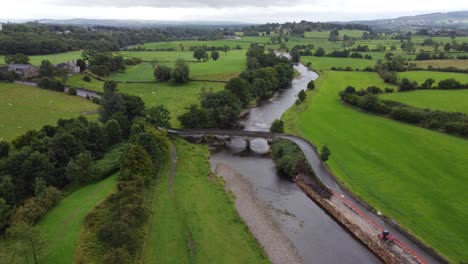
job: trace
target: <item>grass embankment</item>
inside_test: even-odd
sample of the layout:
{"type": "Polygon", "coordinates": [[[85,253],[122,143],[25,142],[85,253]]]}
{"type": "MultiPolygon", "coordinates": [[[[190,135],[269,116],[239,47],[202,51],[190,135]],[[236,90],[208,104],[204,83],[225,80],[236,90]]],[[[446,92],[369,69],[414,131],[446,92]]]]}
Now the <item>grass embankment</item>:
{"type": "Polygon", "coordinates": [[[85,186],[73,192],[61,200],[58,205],[45,215],[43,219],[36,225],[41,234],[47,242],[47,246],[41,255],[40,262],[47,263],[72,263],[73,257],[84,218],[98,203],[107,197],[107,196],[115,186],[117,177],[114,175],[99,182],[85,186]]]}
{"type": "Polygon", "coordinates": [[[76,117],[85,112],[96,111],[99,106],[89,101],[77,96],[70,96],[65,93],[50,91],[28,86],[12,83],[0,83],[0,140],[11,140],[29,130],[38,129],[47,124],[54,124],[59,118],[71,118],[76,117]]]}
{"type": "Polygon", "coordinates": [[[395,219],[405,228],[454,262],[468,260],[468,242],[465,238],[466,224],[464,219],[468,219],[468,195],[466,188],[468,165],[468,141],[463,139],[365,113],[340,103],[338,93],[348,85],[363,88],[374,85],[381,87],[386,87],[376,73],[324,71],[317,82],[317,90],[309,93],[307,102],[299,106],[293,106],[284,116],[287,132],[301,135],[318,145],[328,144],[332,154],[328,163],[334,172],[350,189],[383,213],[395,219]]]}
{"type": "Polygon", "coordinates": [[[396,101],[401,102],[405,104],[422,108],[429,108],[435,110],[440,110],[450,112],[457,112],[468,113],[468,90],[462,89],[464,90],[423,90],[385,94],[380,95],[381,98],[396,101]]]}
{"type": "Polygon", "coordinates": [[[246,226],[240,218],[235,209],[232,199],[224,190],[222,182],[216,176],[212,176],[208,160],[209,154],[206,146],[190,144],[181,140],[176,140],[178,160],[175,178],[170,179],[168,173],[161,174],[157,184],[156,197],[153,207],[151,226],[144,254],[144,263],[151,263],[265,263],[269,262],[258,243],[249,232],[246,226]]]}

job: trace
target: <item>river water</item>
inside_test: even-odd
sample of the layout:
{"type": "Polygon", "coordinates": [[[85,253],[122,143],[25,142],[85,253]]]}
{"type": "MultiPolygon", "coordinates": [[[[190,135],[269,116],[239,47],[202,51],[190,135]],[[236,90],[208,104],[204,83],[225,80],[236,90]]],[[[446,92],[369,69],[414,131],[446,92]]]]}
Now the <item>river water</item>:
{"type": "MultiPolygon", "coordinates": [[[[210,161],[213,172],[218,163],[224,163],[234,168],[250,182],[255,190],[258,199],[269,205],[268,209],[281,230],[289,239],[297,250],[304,263],[380,263],[382,262],[364,246],[354,238],[302,192],[296,184],[278,175],[273,162],[270,158],[258,156],[241,156],[228,149],[212,154],[210,161]]],[[[298,78],[294,79],[289,89],[285,89],[269,102],[258,107],[252,109],[249,115],[244,122],[245,130],[254,131],[268,131],[270,126],[275,119],[279,119],[284,112],[296,102],[298,92],[306,88],[309,80],[315,80],[318,76],[315,72],[308,70],[303,64],[299,64],[294,67],[302,75],[298,78]]]]}

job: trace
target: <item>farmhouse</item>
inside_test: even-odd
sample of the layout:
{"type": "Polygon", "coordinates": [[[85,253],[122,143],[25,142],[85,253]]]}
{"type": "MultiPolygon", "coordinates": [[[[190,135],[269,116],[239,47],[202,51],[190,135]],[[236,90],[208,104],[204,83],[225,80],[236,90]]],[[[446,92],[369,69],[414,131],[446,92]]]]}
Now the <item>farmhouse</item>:
{"type": "Polygon", "coordinates": [[[8,71],[13,72],[21,76],[29,78],[30,77],[34,77],[38,75],[39,73],[37,69],[33,66],[30,64],[9,64],[8,67],[8,71]]]}
{"type": "Polygon", "coordinates": [[[79,73],[80,71],[80,67],[78,66],[77,65],[75,61],[67,61],[69,62],[57,64],[56,67],[59,69],[64,69],[68,71],[73,74],[75,73],[79,73]]]}

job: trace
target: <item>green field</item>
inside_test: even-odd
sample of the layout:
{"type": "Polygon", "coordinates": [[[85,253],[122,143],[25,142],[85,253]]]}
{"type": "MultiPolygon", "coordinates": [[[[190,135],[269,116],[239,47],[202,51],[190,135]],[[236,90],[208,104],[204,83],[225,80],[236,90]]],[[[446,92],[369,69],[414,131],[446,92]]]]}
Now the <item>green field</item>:
{"type": "Polygon", "coordinates": [[[453,78],[459,81],[464,84],[468,82],[468,74],[460,73],[443,72],[421,71],[408,71],[410,72],[406,72],[398,73],[398,77],[401,79],[402,78],[408,78],[409,80],[418,82],[419,84],[423,83],[426,79],[431,78],[435,80],[437,82],[441,80],[452,78],[453,78]]]}
{"type": "Polygon", "coordinates": [[[210,166],[208,162],[209,152],[206,146],[191,144],[181,140],[176,140],[176,144],[178,156],[178,162],[171,192],[170,181],[167,174],[162,175],[158,181],[151,222],[151,226],[144,253],[144,263],[268,263],[269,261],[259,245],[235,210],[232,199],[224,190],[222,181],[211,173],[210,166]]]}
{"type": "Polygon", "coordinates": [[[102,82],[91,77],[91,81],[87,82],[83,81],[84,74],[74,74],[67,79],[66,84],[68,86],[82,88],[98,92],[103,92],[103,82],[102,82]]]}
{"type": "Polygon", "coordinates": [[[415,62],[417,66],[423,68],[427,68],[430,66],[437,68],[441,68],[454,67],[460,69],[468,69],[468,60],[461,60],[455,59],[453,60],[433,60],[417,61],[415,62]]]}
{"type": "Polygon", "coordinates": [[[59,118],[71,118],[79,116],[83,112],[97,111],[99,106],[80,97],[70,96],[64,93],[45,90],[39,88],[11,83],[0,83],[0,140],[5,140],[9,141],[29,130],[38,129],[47,124],[54,124],[59,118]]]}
{"type": "Polygon", "coordinates": [[[138,84],[119,84],[118,88],[121,92],[139,96],[144,100],[146,106],[165,105],[171,113],[171,123],[173,127],[180,127],[177,117],[186,112],[185,108],[193,104],[199,104],[199,96],[203,88],[209,89],[212,88],[215,92],[224,89],[224,83],[194,82],[193,81],[183,85],[179,85],[171,83],[138,84]]]}
{"type": "MultiPolygon", "coordinates": [[[[30,60],[30,63],[36,66],[40,66],[41,62],[44,60],[49,60],[52,64],[65,63],[69,61],[71,61],[76,60],[81,58],[82,51],[70,51],[72,52],[67,52],[54,54],[42,55],[35,55],[29,56],[30,60]]],[[[0,55],[0,64],[4,64],[4,55],[0,55]]]]}
{"type": "Polygon", "coordinates": [[[468,113],[468,90],[421,90],[417,91],[403,92],[387,94],[383,94],[380,96],[382,99],[386,99],[390,100],[397,101],[410,105],[422,108],[427,108],[451,112],[457,112],[468,113]]]}
{"type": "MultiPolygon", "coordinates": [[[[126,57],[139,58],[145,61],[165,62],[170,61],[175,61],[178,59],[183,59],[187,61],[196,61],[193,57],[193,52],[187,51],[132,51],[122,51],[115,53],[126,57]]],[[[224,54],[223,52],[219,54],[224,54]]]]}
{"type": "Polygon", "coordinates": [[[383,213],[397,220],[401,225],[454,262],[468,260],[468,240],[466,240],[466,219],[468,219],[468,195],[466,188],[468,165],[468,141],[464,139],[362,112],[340,103],[338,93],[348,85],[358,87],[377,86],[386,87],[376,73],[324,71],[317,82],[318,90],[308,93],[309,97],[306,103],[299,106],[294,106],[283,116],[288,132],[301,135],[318,145],[328,144],[332,154],[328,163],[336,175],[353,191],[383,213]]]}
{"type": "Polygon", "coordinates": [[[363,59],[347,58],[341,58],[325,57],[303,56],[300,61],[306,64],[311,61],[312,69],[330,69],[333,67],[339,67],[344,68],[349,66],[353,68],[353,70],[357,68],[361,70],[367,67],[374,67],[376,61],[372,60],[363,59]]]}
{"type": "Polygon", "coordinates": [[[250,43],[244,41],[230,40],[220,40],[200,41],[195,40],[191,41],[181,41],[163,42],[159,42],[145,43],[143,46],[147,49],[154,49],[152,50],[161,49],[173,48],[179,51],[189,51],[191,47],[200,46],[204,46],[204,45],[212,47],[212,46],[219,47],[224,47],[225,44],[232,49],[235,49],[237,45],[240,45],[243,49],[247,49],[250,45],[250,43]]]}
{"type": "MultiPolygon", "coordinates": [[[[245,50],[235,50],[227,53],[221,52],[220,57],[217,61],[209,60],[205,62],[189,62],[190,72],[190,79],[217,80],[226,81],[233,77],[238,76],[238,74],[246,68],[245,61],[245,50]]],[[[155,81],[153,74],[154,69],[152,63],[143,63],[135,66],[128,66],[125,72],[114,73],[108,78],[118,81],[126,82],[127,81],[155,81]]],[[[193,61],[193,57],[189,58],[187,55],[193,56],[193,52],[167,52],[141,52],[142,53],[140,58],[147,60],[150,58],[162,58],[161,53],[167,53],[171,55],[165,56],[164,59],[159,59],[160,63],[174,68],[174,63],[178,58],[182,58],[193,61]],[[143,53],[146,57],[142,57],[143,53]]],[[[138,56],[140,52],[134,52],[134,56],[138,56]]]]}
{"type": "Polygon", "coordinates": [[[45,263],[72,263],[73,258],[77,241],[79,237],[81,226],[85,217],[89,212],[92,209],[110,193],[116,185],[117,179],[116,174],[97,183],[91,184],[81,188],[62,199],[59,204],[46,214],[37,225],[39,231],[47,242],[47,246],[40,258],[40,262],[45,263]]]}

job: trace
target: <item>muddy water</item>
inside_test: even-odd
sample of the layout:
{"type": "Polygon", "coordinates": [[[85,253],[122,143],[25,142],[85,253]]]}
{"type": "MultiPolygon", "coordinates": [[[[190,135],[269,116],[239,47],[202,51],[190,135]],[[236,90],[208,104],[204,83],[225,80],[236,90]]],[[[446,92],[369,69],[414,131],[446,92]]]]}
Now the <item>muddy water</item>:
{"type": "MultiPolygon", "coordinates": [[[[250,182],[256,191],[257,198],[269,205],[268,209],[281,230],[290,240],[297,250],[304,263],[380,263],[379,259],[372,254],[368,249],[356,240],[304,194],[294,183],[277,175],[274,164],[270,158],[256,156],[242,157],[235,154],[245,143],[239,142],[231,149],[226,149],[211,156],[210,161],[213,171],[218,163],[224,163],[234,168],[250,182]]],[[[245,130],[256,131],[267,131],[274,120],[279,118],[296,100],[299,91],[306,88],[308,82],[317,78],[317,74],[308,70],[304,65],[300,64],[294,67],[301,73],[301,77],[293,81],[290,89],[285,90],[268,103],[251,110],[250,114],[244,122],[245,130]]]]}

